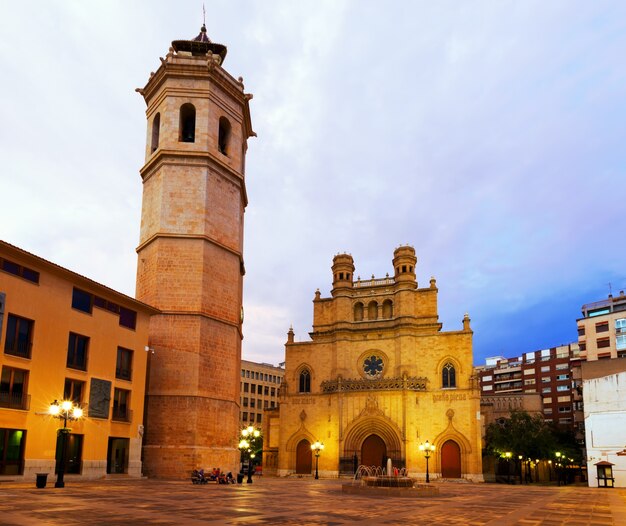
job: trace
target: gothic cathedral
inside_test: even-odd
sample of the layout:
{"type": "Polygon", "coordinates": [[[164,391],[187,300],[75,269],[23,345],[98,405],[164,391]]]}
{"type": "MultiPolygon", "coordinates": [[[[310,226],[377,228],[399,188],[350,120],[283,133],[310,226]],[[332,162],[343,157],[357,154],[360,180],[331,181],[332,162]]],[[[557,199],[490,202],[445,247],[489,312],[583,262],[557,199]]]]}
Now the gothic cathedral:
{"type": "Polygon", "coordinates": [[[150,346],[143,457],[144,474],[149,476],[182,478],[197,466],[237,470],[239,457],[234,439],[238,434],[239,410],[239,385],[243,312],[242,305],[244,211],[247,201],[244,173],[247,139],[253,135],[248,102],[252,96],[245,93],[242,78],[235,79],[222,67],[227,48],[208,39],[204,25],[196,39],[175,41],[157,71],[151,75],[145,87],[137,90],[145,98],[148,128],[144,167],[140,171],[143,183],[143,198],[137,276],[136,298],[157,308],[161,312],[151,317],[150,346]]]}
{"type": "Polygon", "coordinates": [[[428,442],[436,447],[430,459],[431,477],[458,478],[482,481],[480,425],[480,393],[473,375],[472,332],[468,315],[464,317],[461,330],[442,332],[438,317],[436,281],[432,277],[428,287],[418,288],[415,271],[416,257],[413,247],[403,246],[394,251],[393,277],[365,280],[355,279],[353,257],[346,254],[337,255],[332,263],[333,287],[330,298],[322,298],[318,289],[315,295],[311,341],[295,342],[292,329],[288,334],[284,383],[279,408],[266,412],[264,427],[264,471],[282,476],[311,473],[313,460],[311,446],[316,440],[325,444],[319,459],[320,476],[333,477],[354,473],[357,465],[384,466],[390,458],[394,467],[406,468],[411,476],[425,478],[426,460],[419,446],[428,442]]]}

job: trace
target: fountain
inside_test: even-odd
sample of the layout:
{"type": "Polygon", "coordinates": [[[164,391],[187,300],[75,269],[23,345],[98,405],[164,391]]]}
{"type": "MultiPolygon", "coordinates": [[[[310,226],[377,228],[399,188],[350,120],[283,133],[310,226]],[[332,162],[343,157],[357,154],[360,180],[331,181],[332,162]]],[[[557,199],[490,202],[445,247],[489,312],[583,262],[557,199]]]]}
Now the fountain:
{"type": "Polygon", "coordinates": [[[388,459],[386,470],[378,466],[368,466],[360,465],[351,484],[342,484],[342,493],[353,494],[360,494],[376,496],[383,495],[397,497],[431,497],[439,494],[439,488],[431,484],[427,484],[417,483],[417,479],[409,477],[406,468],[393,468],[391,459],[388,459]]]}

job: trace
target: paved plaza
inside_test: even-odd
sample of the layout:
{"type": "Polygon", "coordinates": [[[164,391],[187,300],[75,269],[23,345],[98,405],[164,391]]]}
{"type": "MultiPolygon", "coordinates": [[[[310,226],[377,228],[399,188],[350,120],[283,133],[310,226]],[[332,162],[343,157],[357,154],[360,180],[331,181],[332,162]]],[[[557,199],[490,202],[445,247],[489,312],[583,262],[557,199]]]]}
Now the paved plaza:
{"type": "Polygon", "coordinates": [[[44,489],[36,489],[33,484],[0,483],[0,524],[4,526],[54,525],[59,524],[122,525],[178,525],[211,524],[230,525],[251,524],[341,525],[345,524],[468,525],[626,525],[626,489],[601,489],[576,486],[559,487],[458,483],[439,483],[440,493],[437,498],[389,498],[343,495],[340,487],[347,480],[280,479],[267,477],[256,479],[252,485],[194,485],[186,482],[170,481],[118,479],[93,482],[67,482],[65,489],[55,489],[51,483],[44,489]]]}

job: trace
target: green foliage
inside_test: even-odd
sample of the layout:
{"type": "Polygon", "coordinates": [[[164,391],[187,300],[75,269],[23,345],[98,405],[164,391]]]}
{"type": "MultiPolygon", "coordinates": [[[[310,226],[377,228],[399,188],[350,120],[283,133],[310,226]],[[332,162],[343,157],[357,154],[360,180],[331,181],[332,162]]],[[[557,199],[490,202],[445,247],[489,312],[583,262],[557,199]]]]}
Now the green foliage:
{"type": "Polygon", "coordinates": [[[531,415],[524,411],[513,411],[508,419],[500,419],[500,422],[491,423],[487,428],[485,450],[498,458],[506,452],[512,452],[512,458],[516,458],[521,454],[524,458],[539,459],[554,459],[554,453],[561,447],[557,435],[551,426],[544,421],[541,415],[531,415]]]}

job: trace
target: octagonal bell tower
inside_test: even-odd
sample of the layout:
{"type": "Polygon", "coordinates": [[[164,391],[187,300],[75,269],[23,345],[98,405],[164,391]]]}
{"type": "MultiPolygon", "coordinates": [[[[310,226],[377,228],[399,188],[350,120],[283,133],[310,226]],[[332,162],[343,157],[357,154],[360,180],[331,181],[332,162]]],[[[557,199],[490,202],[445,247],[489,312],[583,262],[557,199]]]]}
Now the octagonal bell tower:
{"type": "Polygon", "coordinates": [[[141,170],[143,197],[137,276],[137,298],[160,309],[161,313],[152,317],[150,328],[150,366],[146,397],[143,467],[147,476],[184,478],[195,467],[219,467],[233,472],[238,465],[239,453],[234,444],[239,424],[239,385],[242,330],[243,237],[244,211],[247,201],[244,172],[247,139],[253,135],[248,104],[253,95],[245,94],[242,79],[235,80],[223,67],[227,47],[209,41],[204,25],[196,39],[174,41],[158,70],[151,74],[145,88],[136,90],[145,98],[148,127],[145,164],[141,170]]]}

